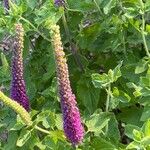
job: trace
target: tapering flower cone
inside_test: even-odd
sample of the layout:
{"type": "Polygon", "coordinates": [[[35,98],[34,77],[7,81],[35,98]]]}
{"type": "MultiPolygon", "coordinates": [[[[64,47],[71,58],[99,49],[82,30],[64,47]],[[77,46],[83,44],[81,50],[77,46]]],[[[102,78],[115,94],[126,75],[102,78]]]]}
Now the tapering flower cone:
{"type": "Polygon", "coordinates": [[[23,57],[22,59],[23,43],[24,31],[22,25],[23,24],[16,24],[15,28],[16,30],[16,34],[14,42],[13,56],[12,59],[12,73],[11,90],[11,98],[16,101],[21,105],[28,111],[29,111],[29,101],[28,97],[26,93],[26,89],[25,84],[23,77],[23,57]]]}
{"type": "Polygon", "coordinates": [[[68,69],[67,63],[66,61],[65,54],[63,50],[61,39],[60,35],[59,26],[55,25],[51,27],[52,31],[52,42],[54,47],[55,55],[57,70],[57,76],[59,89],[59,93],[61,102],[61,107],[63,115],[63,121],[64,131],[66,136],[70,142],[74,145],[76,145],[80,143],[83,139],[84,133],[84,129],[82,125],[80,115],[75,96],[72,92],[72,90],[70,84],[68,69]]]}
{"type": "Polygon", "coordinates": [[[3,0],[3,3],[5,11],[8,12],[9,8],[10,8],[9,4],[9,0],[3,0]]]}
{"type": "Polygon", "coordinates": [[[55,6],[59,6],[58,7],[66,5],[65,4],[65,0],[54,0],[54,2],[55,6]]]}

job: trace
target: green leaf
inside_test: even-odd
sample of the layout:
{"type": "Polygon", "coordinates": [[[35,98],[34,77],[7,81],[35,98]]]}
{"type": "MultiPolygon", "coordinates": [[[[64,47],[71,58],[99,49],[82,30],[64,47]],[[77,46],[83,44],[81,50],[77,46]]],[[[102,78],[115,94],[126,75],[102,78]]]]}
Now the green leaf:
{"type": "Polygon", "coordinates": [[[149,120],[147,121],[146,121],[142,128],[143,131],[145,136],[150,136],[150,120],[149,120]]]}
{"type": "Polygon", "coordinates": [[[30,139],[31,135],[31,131],[27,130],[22,130],[19,137],[17,141],[17,146],[21,147],[30,139]]]}
{"type": "Polygon", "coordinates": [[[42,142],[42,144],[46,146],[48,149],[52,150],[56,148],[57,146],[52,139],[51,136],[46,136],[42,142]]]}
{"type": "Polygon", "coordinates": [[[116,82],[119,77],[121,77],[121,73],[120,69],[122,65],[122,62],[113,69],[115,70],[110,69],[108,72],[108,74],[103,73],[102,75],[100,74],[94,73],[96,74],[92,74],[92,81],[94,85],[96,88],[100,88],[105,87],[110,83],[116,82]]]}
{"type": "Polygon", "coordinates": [[[69,8],[73,11],[80,11],[78,12],[82,11],[81,12],[93,10],[95,7],[94,3],[90,0],[82,1],[77,2],[79,3],[74,3],[74,0],[69,0],[67,3],[69,4],[69,8]]]}
{"type": "Polygon", "coordinates": [[[110,102],[112,106],[111,108],[116,108],[119,103],[119,102],[126,103],[130,102],[131,98],[128,94],[121,90],[120,90],[116,87],[114,87],[113,90],[113,94],[112,101],[110,102]]]}
{"type": "Polygon", "coordinates": [[[139,74],[145,71],[146,71],[146,70],[148,67],[148,61],[142,60],[141,60],[136,67],[135,72],[135,74],[139,74]]]}
{"type": "Polygon", "coordinates": [[[86,28],[83,28],[80,32],[80,34],[79,34],[77,39],[79,44],[82,49],[89,49],[89,51],[92,51],[90,47],[92,46],[97,39],[101,30],[101,25],[99,23],[95,23],[91,25],[86,28]]]}
{"type": "Polygon", "coordinates": [[[133,139],[134,138],[133,135],[133,130],[137,129],[135,130],[140,131],[141,129],[137,126],[131,124],[127,124],[125,127],[125,136],[126,134],[129,138],[133,139]]]}
{"type": "Polygon", "coordinates": [[[94,148],[96,150],[117,150],[117,149],[111,142],[107,141],[103,138],[99,137],[94,137],[92,140],[92,144],[91,142],[92,148],[94,148]]]}
{"type": "Polygon", "coordinates": [[[1,54],[1,59],[4,72],[8,71],[9,67],[9,65],[5,55],[2,53],[1,54]]]}
{"type": "Polygon", "coordinates": [[[10,129],[11,130],[18,130],[22,129],[25,125],[20,122],[18,122],[14,125],[15,126],[10,129]]]}
{"type": "Polygon", "coordinates": [[[143,137],[143,133],[142,132],[135,129],[133,129],[133,136],[135,141],[140,142],[143,137]]]}
{"type": "Polygon", "coordinates": [[[141,143],[138,143],[134,141],[135,142],[131,142],[126,148],[127,149],[139,149],[141,147],[140,144],[141,143]]]}
{"type": "Polygon", "coordinates": [[[10,80],[10,68],[7,60],[5,55],[2,53],[1,54],[1,58],[2,66],[0,68],[0,73],[1,83],[5,82],[10,80]]]}
{"type": "Polygon", "coordinates": [[[37,1],[35,0],[29,1],[31,0],[27,0],[27,3],[30,8],[34,9],[37,3],[37,1]]]}
{"type": "Polygon", "coordinates": [[[109,79],[108,75],[104,73],[104,74],[101,75],[96,73],[94,74],[92,74],[92,81],[95,87],[97,88],[101,88],[107,86],[109,83],[110,82],[109,79]]]}
{"type": "Polygon", "coordinates": [[[52,131],[51,130],[50,135],[53,140],[56,145],[59,140],[64,141],[65,139],[64,131],[58,130],[54,130],[56,131],[52,131]]]}
{"type": "Polygon", "coordinates": [[[42,125],[46,128],[54,127],[55,123],[55,114],[49,110],[43,110],[39,115],[38,113],[36,121],[37,123],[42,122],[42,125]]]}
{"type": "Polygon", "coordinates": [[[138,86],[133,83],[129,82],[128,84],[127,82],[127,86],[130,88],[134,88],[135,90],[133,93],[134,96],[136,97],[140,97],[142,94],[142,87],[140,86],[138,86]]]}
{"type": "Polygon", "coordinates": [[[141,85],[147,87],[145,86],[150,87],[150,79],[146,77],[141,77],[140,80],[141,85]]]}
{"type": "Polygon", "coordinates": [[[10,150],[16,149],[16,143],[18,136],[17,132],[15,131],[10,131],[8,135],[7,143],[5,143],[4,148],[3,150],[7,150],[5,149],[10,150]]]}
{"type": "Polygon", "coordinates": [[[143,111],[143,108],[140,108],[133,106],[132,107],[128,108],[130,107],[126,107],[122,108],[120,113],[118,114],[117,115],[117,119],[122,120],[124,122],[129,123],[127,124],[132,124],[137,126],[141,126],[142,124],[140,120],[141,115],[143,111]]]}
{"type": "Polygon", "coordinates": [[[36,143],[36,145],[39,149],[44,150],[46,149],[46,146],[40,142],[38,143],[36,143]]]}
{"type": "MultiPolygon", "coordinates": [[[[42,144],[43,144],[48,148],[51,150],[57,149],[61,149],[59,148],[60,144],[59,146],[59,141],[57,140],[61,140],[63,142],[65,140],[64,133],[62,131],[56,130],[57,131],[53,131],[49,134],[51,135],[46,136],[43,141],[42,144]]],[[[65,144],[63,143],[61,144],[64,144],[60,147],[63,148],[64,148],[65,144]]]]}
{"type": "Polygon", "coordinates": [[[55,123],[56,121],[56,126],[59,130],[63,130],[63,125],[62,114],[56,114],[55,123]]]}
{"type": "Polygon", "coordinates": [[[150,146],[150,136],[146,136],[148,137],[144,137],[141,141],[141,144],[145,146],[146,148],[146,146],[150,146]]]}
{"type": "Polygon", "coordinates": [[[82,77],[78,82],[77,90],[77,94],[79,102],[83,102],[82,103],[86,108],[91,115],[96,109],[97,109],[100,96],[100,90],[93,87],[89,77],[82,77]]]}
{"type": "Polygon", "coordinates": [[[104,1],[105,5],[103,9],[105,14],[108,14],[111,10],[111,9],[115,7],[116,3],[116,0],[106,0],[104,1]]]}
{"type": "Polygon", "coordinates": [[[111,117],[111,113],[103,113],[95,114],[95,113],[92,115],[87,119],[86,118],[86,123],[85,123],[88,129],[88,131],[93,132],[98,135],[98,134],[102,132],[102,130],[108,123],[111,117]]]}
{"type": "Polygon", "coordinates": [[[142,121],[147,121],[150,117],[150,106],[145,106],[143,111],[142,114],[141,118],[139,119],[142,121]]]}
{"type": "Polygon", "coordinates": [[[58,9],[60,10],[55,9],[50,3],[46,2],[45,2],[40,9],[36,9],[35,13],[37,17],[36,16],[35,21],[38,26],[42,24],[44,24],[44,26],[49,28],[49,26],[57,23],[61,17],[63,13],[63,9],[58,9]]]}
{"type": "Polygon", "coordinates": [[[121,75],[121,70],[120,69],[122,65],[123,62],[121,60],[120,64],[119,64],[115,67],[113,71],[114,72],[114,76],[113,79],[114,77],[113,82],[117,81],[118,78],[121,77],[122,73],[121,75]]]}
{"type": "Polygon", "coordinates": [[[114,144],[117,145],[118,145],[118,144],[120,140],[120,132],[118,128],[118,122],[115,116],[115,115],[112,114],[112,115],[109,122],[108,123],[108,128],[107,137],[111,139],[111,141],[114,141],[114,144]]]}

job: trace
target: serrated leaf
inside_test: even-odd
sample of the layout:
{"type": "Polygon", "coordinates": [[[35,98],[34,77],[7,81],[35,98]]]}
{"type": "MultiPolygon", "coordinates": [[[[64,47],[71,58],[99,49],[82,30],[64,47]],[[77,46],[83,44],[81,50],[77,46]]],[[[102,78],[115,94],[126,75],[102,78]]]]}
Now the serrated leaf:
{"type": "Polygon", "coordinates": [[[104,1],[105,5],[103,9],[105,14],[108,14],[111,10],[114,6],[115,8],[116,1],[114,0],[106,0],[104,1]]]}
{"type": "Polygon", "coordinates": [[[146,146],[150,146],[150,136],[146,136],[148,137],[144,137],[141,141],[141,144],[145,146],[146,148],[146,146]]]}
{"type": "Polygon", "coordinates": [[[150,117],[150,106],[145,106],[143,111],[142,114],[141,118],[139,119],[142,121],[147,121],[150,117]]]}
{"type": "Polygon", "coordinates": [[[92,140],[92,144],[91,142],[92,147],[96,150],[117,150],[117,149],[111,142],[104,139],[105,138],[98,137],[94,137],[92,140]]]}
{"type": "Polygon", "coordinates": [[[86,108],[91,115],[96,109],[97,109],[100,96],[100,90],[95,88],[94,87],[91,82],[90,79],[90,78],[85,77],[84,79],[83,77],[79,80],[77,88],[77,95],[80,102],[82,102],[82,103],[86,108]]]}
{"type": "Polygon", "coordinates": [[[141,61],[140,61],[136,67],[135,72],[135,74],[139,74],[145,71],[146,71],[146,70],[148,67],[147,63],[148,65],[148,61],[143,60],[141,61]]]}
{"type": "Polygon", "coordinates": [[[140,144],[134,141],[135,142],[131,142],[126,148],[127,149],[139,149],[140,148],[140,144]]]}
{"type": "Polygon", "coordinates": [[[140,142],[143,136],[142,132],[135,129],[133,129],[133,132],[134,140],[140,142]]]}
{"type": "Polygon", "coordinates": [[[148,120],[144,125],[142,128],[143,131],[145,136],[150,136],[150,120],[148,120]]]}
{"type": "Polygon", "coordinates": [[[92,81],[95,87],[98,88],[106,87],[109,83],[113,83],[113,82],[117,81],[118,78],[121,77],[121,72],[120,68],[122,65],[122,61],[120,64],[116,66],[113,70],[111,68],[108,72],[108,74],[104,73],[102,75],[97,73],[93,74],[92,75],[92,81]]]}
{"type": "Polygon", "coordinates": [[[30,139],[31,135],[31,131],[27,130],[23,130],[20,134],[20,135],[17,141],[17,146],[21,147],[30,139]]]}
{"type": "Polygon", "coordinates": [[[16,131],[10,131],[8,135],[7,143],[5,143],[4,148],[1,150],[8,149],[6,150],[16,149],[16,142],[18,138],[18,135],[16,131]]]}
{"type": "Polygon", "coordinates": [[[95,87],[97,88],[101,88],[107,86],[109,83],[110,82],[109,79],[108,75],[104,73],[105,74],[99,75],[101,74],[92,74],[92,81],[95,87]]]}
{"type": "Polygon", "coordinates": [[[95,114],[91,115],[87,120],[86,118],[86,123],[85,123],[88,129],[88,131],[93,132],[96,134],[97,134],[101,133],[103,128],[107,125],[111,117],[111,114],[109,113],[98,113],[100,114],[95,114]]]}
{"type": "Polygon", "coordinates": [[[126,134],[129,138],[133,139],[134,138],[133,135],[133,130],[136,129],[138,131],[142,130],[140,128],[140,127],[130,124],[127,124],[125,127],[125,136],[126,134]]]}

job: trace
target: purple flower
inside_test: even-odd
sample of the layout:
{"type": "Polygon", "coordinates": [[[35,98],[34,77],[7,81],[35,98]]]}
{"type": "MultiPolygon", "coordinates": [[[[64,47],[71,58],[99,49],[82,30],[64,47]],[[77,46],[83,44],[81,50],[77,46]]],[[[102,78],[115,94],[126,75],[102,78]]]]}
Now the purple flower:
{"type": "Polygon", "coordinates": [[[80,143],[83,139],[84,133],[84,129],[82,125],[80,115],[75,96],[72,92],[72,90],[70,84],[68,68],[66,60],[64,51],[63,50],[61,39],[60,35],[59,26],[56,25],[52,27],[53,34],[52,35],[52,40],[54,47],[55,51],[55,55],[57,70],[57,76],[59,88],[59,92],[61,103],[61,107],[63,115],[63,125],[65,134],[68,139],[74,146],[80,143]]]}
{"type": "Polygon", "coordinates": [[[9,5],[9,1],[7,0],[3,0],[4,7],[7,13],[9,9],[10,8],[9,5]]]}
{"type": "Polygon", "coordinates": [[[64,6],[65,4],[65,0],[55,0],[54,3],[57,7],[64,6]]]}
{"type": "Polygon", "coordinates": [[[13,56],[12,59],[12,73],[11,90],[11,98],[16,101],[21,105],[28,111],[29,111],[29,100],[27,96],[26,91],[25,83],[23,77],[23,61],[22,57],[23,45],[23,41],[24,31],[22,25],[23,24],[16,24],[16,34],[14,42],[13,56]]]}

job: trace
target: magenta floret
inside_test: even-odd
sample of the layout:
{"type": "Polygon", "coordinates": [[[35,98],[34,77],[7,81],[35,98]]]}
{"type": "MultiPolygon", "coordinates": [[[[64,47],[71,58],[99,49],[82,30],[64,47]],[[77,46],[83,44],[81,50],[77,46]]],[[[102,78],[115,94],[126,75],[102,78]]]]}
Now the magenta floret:
{"type": "Polygon", "coordinates": [[[55,0],[54,3],[56,6],[61,7],[59,6],[64,6],[65,4],[65,0],[55,0]]]}
{"type": "Polygon", "coordinates": [[[9,5],[9,1],[7,0],[3,0],[4,7],[7,13],[8,9],[9,11],[10,6],[9,5]]]}

